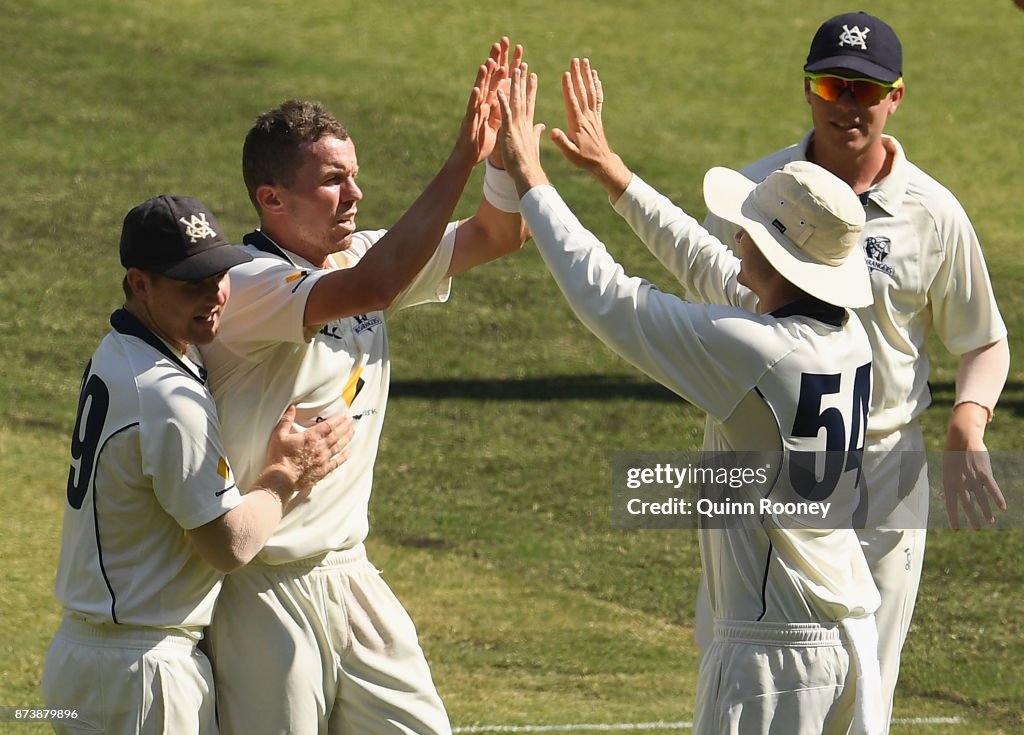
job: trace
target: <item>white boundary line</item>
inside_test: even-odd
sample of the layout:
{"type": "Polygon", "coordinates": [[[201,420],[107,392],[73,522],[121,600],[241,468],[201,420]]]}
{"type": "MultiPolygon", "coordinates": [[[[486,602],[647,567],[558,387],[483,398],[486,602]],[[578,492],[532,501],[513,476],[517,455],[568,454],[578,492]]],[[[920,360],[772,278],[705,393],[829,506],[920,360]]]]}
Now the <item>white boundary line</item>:
{"type": "MultiPolygon", "coordinates": [[[[481,725],[452,728],[454,734],[486,733],[531,733],[554,732],[611,731],[671,730],[685,730],[692,729],[694,723],[687,721],[674,722],[616,723],[605,724],[591,723],[556,725],[497,725],[489,726],[481,725]]],[[[961,717],[916,717],[914,718],[893,718],[892,725],[951,725],[964,724],[961,717]]]]}

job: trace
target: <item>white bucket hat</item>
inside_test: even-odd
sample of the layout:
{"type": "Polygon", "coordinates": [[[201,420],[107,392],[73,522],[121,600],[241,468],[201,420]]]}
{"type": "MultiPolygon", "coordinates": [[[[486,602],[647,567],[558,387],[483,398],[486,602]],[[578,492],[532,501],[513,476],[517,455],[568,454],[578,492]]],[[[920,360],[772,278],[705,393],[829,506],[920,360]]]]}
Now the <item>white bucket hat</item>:
{"type": "Polygon", "coordinates": [[[795,161],[774,172],[757,185],[736,171],[720,167],[710,169],[703,180],[704,197],[709,210],[719,217],[745,229],[762,254],[783,277],[807,293],[830,304],[846,307],[868,306],[873,300],[868,270],[857,241],[866,221],[863,206],[849,185],[818,165],[805,161],[795,161]]]}

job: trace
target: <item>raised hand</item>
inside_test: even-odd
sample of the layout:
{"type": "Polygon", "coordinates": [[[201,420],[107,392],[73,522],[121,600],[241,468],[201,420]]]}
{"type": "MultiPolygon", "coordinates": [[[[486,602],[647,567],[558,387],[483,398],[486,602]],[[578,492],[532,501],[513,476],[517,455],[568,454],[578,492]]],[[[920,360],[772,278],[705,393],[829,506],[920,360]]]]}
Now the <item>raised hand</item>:
{"type": "MultiPolygon", "coordinates": [[[[510,90],[511,70],[517,68],[521,65],[523,57],[523,46],[518,44],[513,49],[508,37],[502,37],[499,42],[493,44],[490,57],[497,63],[499,69],[504,69],[504,76],[495,88],[495,93],[500,89],[508,96],[510,90]],[[510,65],[509,61],[509,53],[512,48],[512,58],[510,65]]],[[[493,99],[489,98],[490,110],[489,128],[493,131],[494,138],[491,142],[491,152],[488,157],[489,162],[497,168],[504,168],[501,146],[496,144],[498,132],[501,124],[501,112],[496,93],[493,99]]]]}
{"type": "MultiPolygon", "coordinates": [[[[508,58],[510,43],[507,37],[503,38],[492,45],[487,61],[479,67],[473,89],[470,95],[460,132],[453,151],[453,157],[458,157],[471,166],[478,164],[494,152],[500,121],[500,114],[497,108],[497,93],[503,81],[507,79],[509,73],[508,58]]],[[[518,45],[514,53],[516,58],[521,59],[523,49],[518,45]]]]}
{"type": "Polygon", "coordinates": [[[562,78],[563,97],[567,118],[566,130],[555,128],[551,133],[552,140],[566,159],[575,166],[585,170],[596,178],[616,200],[627,187],[632,174],[608,143],[603,126],[602,113],[604,98],[603,86],[596,70],[591,67],[589,60],[574,58],[562,78]]]}
{"type": "Polygon", "coordinates": [[[499,138],[506,169],[516,183],[517,191],[521,196],[533,186],[549,183],[540,162],[540,138],[545,126],[534,122],[537,81],[537,75],[529,73],[528,65],[522,61],[512,72],[508,94],[499,89],[498,97],[501,110],[502,124],[499,138]]]}

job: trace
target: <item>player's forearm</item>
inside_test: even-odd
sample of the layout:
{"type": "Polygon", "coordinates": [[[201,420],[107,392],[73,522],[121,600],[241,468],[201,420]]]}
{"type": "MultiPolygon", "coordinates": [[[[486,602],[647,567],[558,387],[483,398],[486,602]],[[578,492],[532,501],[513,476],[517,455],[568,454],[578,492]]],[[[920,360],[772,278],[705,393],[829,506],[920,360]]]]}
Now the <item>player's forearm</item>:
{"type": "Polygon", "coordinates": [[[452,261],[448,272],[448,276],[456,276],[477,266],[519,250],[529,236],[527,226],[518,212],[505,212],[498,209],[483,199],[475,215],[460,224],[457,231],[452,261]]]}
{"type": "Polygon", "coordinates": [[[955,409],[964,404],[975,404],[987,410],[989,420],[994,410],[1008,375],[1010,360],[1008,343],[1005,338],[997,342],[964,354],[960,361],[956,386],[955,409]]]}
{"type": "Polygon", "coordinates": [[[595,162],[587,168],[588,172],[598,181],[605,190],[614,205],[627,189],[633,175],[631,171],[617,154],[609,152],[607,156],[595,162]]]}
{"type": "Polygon", "coordinates": [[[594,234],[584,227],[553,188],[539,186],[523,198],[523,214],[529,225],[542,258],[577,318],[606,346],[635,367],[696,405],[703,406],[690,376],[717,372],[705,369],[696,361],[688,364],[680,361],[679,354],[704,354],[699,335],[688,326],[692,321],[684,312],[683,302],[671,294],[661,294],[641,278],[628,276],[594,234]]]}
{"type": "Polygon", "coordinates": [[[270,538],[283,516],[285,506],[294,496],[294,480],[279,468],[271,467],[264,471],[254,487],[244,494],[242,503],[212,522],[190,532],[192,542],[204,560],[220,572],[227,574],[245,565],[256,556],[270,538]]]}
{"type": "Polygon", "coordinates": [[[735,305],[753,312],[757,310],[756,299],[750,291],[738,284],[739,260],[723,242],[699,225],[697,221],[669,199],[638,177],[633,177],[614,207],[648,249],[685,288],[689,299],[702,302],[735,305]]]}

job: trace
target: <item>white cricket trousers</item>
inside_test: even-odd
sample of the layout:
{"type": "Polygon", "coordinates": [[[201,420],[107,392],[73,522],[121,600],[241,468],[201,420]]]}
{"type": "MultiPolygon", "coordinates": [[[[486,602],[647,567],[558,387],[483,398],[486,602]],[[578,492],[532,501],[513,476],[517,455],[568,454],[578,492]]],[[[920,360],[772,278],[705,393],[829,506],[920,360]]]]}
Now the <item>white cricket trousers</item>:
{"type": "Polygon", "coordinates": [[[181,632],[132,626],[95,625],[66,617],[49,647],[44,666],[41,691],[48,709],[77,709],[78,718],[53,721],[57,735],[82,735],[86,733],[103,733],[110,735],[217,735],[213,678],[209,660],[196,647],[197,638],[181,632]]]}
{"type": "Polygon", "coordinates": [[[929,489],[924,440],[920,424],[916,424],[878,439],[869,436],[864,457],[864,475],[868,482],[869,497],[887,496],[888,507],[898,507],[890,518],[873,518],[867,528],[856,531],[882,600],[875,614],[879,632],[879,653],[886,720],[890,721],[899,672],[902,651],[910,626],[920,585],[926,544],[929,489]],[[909,517],[921,520],[914,528],[898,528],[893,526],[893,517],[905,520],[909,517]]]}
{"type": "Polygon", "coordinates": [[[211,656],[217,687],[220,730],[227,735],[451,735],[448,717],[434,686],[413,622],[360,546],[293,563],[270,566],[254,562],[226,576],[204,647],[211,656]]]}
{"type": "Polygon", "coordinates": [[[712,641],[701,659],[694,724],[694,735],[878,735],[882,730],[875,618],[868,616],[840,625],[821,625],[810,623],[781,624],[740,621],[714,621],[712,641]],[[855,728],[854,721],[868,719],[868,725],[855,728]]]}

